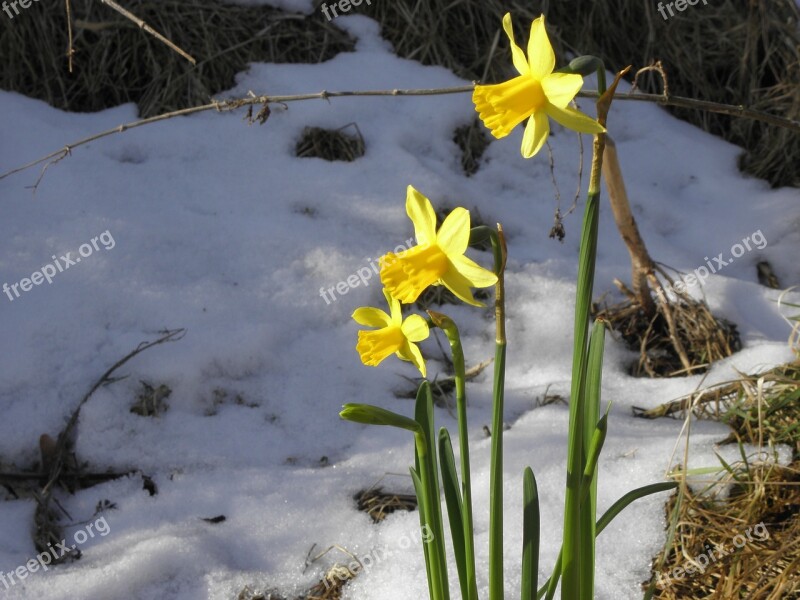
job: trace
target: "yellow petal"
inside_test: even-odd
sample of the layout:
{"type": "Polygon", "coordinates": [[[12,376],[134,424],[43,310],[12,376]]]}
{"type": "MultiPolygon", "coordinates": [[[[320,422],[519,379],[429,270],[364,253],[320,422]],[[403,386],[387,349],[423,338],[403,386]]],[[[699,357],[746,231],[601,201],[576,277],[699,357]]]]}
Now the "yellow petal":
{"type": "Polygon", "coordinates": [[[593,134],[607,131],[600,125],[598,121],[571,107],[559,108],[553,105],[550,105],[545,108],[545,112],[551,117],[563,126],[581,133],[593,134]]]}
{"type": "Polygon", "coordinates": [[[483,308],[484,304],[475,300],[472,294],[469,281],[455,269],[450,269],[441,280],[443,284],[448,289],[455,295],[464,302],[471,305],[483,308]]]}
{"type": "Polygon", "coordinates": [[[429,327],[425,319],[419,315],[415,314],[411,314],[402,324],[401,329],[405,337],[411,342],[419,342],[428,338],[429,334],[429,327]]]}
{"type": "Polygon", "coordinates": [[[522,156],[527,159],[538,153],[546,141],[550,131],[547,115],[543,112],[536,112],[530,118],[526,126],[522,141],[521,150],[522,156]]]}
{"type": "Polygon", "coordinates": [[[543,91],[549,102],[559,108],[565,108],[574,98],[583,85],[583,77],[578,74],[553,73],[543,78],[542,83],[543,91]]]}
{"type": "Polygon", "coordinates": [[[371,327],[378,327],[380,328],[389,326],[391,323],[391,318],[383,311],[379,309],[371,307],[360,307],[352,314],[352,318],[361,325],[371,327]]]}
{"type": "Polygon", "coordinates": [[[531,72],[528,63],[522,50],[515,42],[511,17],[510,13],[506,13],[503,18],[503,27],[506,34],[509,39],[512,53],[512,60],[515,67],[520,74],[521,75],[527,75],[531,72]]]}
{"type": "Polygon", "coordinates": [[[407,342],[397,353],[397,356],[403,360],[412,362],[419,370],[423,377],[426,377],[426,364],[418,347],[412,343],[407,342]]]}
{"type": "Polygon", "coordinates": [[[482,288],[491,286],[497,283],[497,278],[496,274],[476,263],[464,255],[458,256],[449,256],[448,259],[451,264],[451,269],[454,269],[467,280],[470,287],[482,288]]]}
{"type": "Polygon", "coordinates": [[[414,302],[425,289],[439,280],[448,268],[447,258],[437,244],[425,246],[418,246],[397,254],[389,253],[380,259],[381,267],[380,275],[382,283],[393,297],[406,304],[414,302]]]}
{"type": "Polygon", "coordinates": [[[530,72],[533,77],[540,79],[551,73],[555,66],[555,57],[553,49],[546,32],[544,14],[532,22],[530,36],[528,44],[528,60],[530,72]]]}
{"type": "Polygon", "coordinates": [[[402,323],[402,312],[400,302],[392,296],[388,290],[384,287],[383,293],[387,301],[387,303],[390,309],[390,314],[389,316],[391,325],[400,326],[402,323]]]}
{"type": "Polygon", "coordinates": [[[490,130],[493,136],[499,139],[508,135],[514,127],[526,119],[538,108],[543,108],[547,103],[546,98],[540,84],[527,76],[521,76],[499,84],[485,86],[479,85],[474,88],[472,100],[481,119],[490,130]]]}
{"type": "Polygon", "coordinates": [[[457,207],[446,217],[436,236],[436,243],[446,255],[455,254],[463,254],[466,250],[469,242],[470,232],[470,216],[469,211],[462,207],[457,207]]]}
{"type": "Polygon", "coordinates": [[[414,188],[409,185],[407,189],[406,212],[414,225],[416,240],[418,244],[422,245],[431,243],[435,240],[436,218],[434,210],[429,200],[414,188]]]}
{"type": "Polygon", "coordinates": [[[370,366],[376,366],[386,358],[400,349],[406,343],[406,339],[399,327],[393,326],[371,331],[358,331],[358,342],[356,348],[361,358],[363,364],[370,366]]]}

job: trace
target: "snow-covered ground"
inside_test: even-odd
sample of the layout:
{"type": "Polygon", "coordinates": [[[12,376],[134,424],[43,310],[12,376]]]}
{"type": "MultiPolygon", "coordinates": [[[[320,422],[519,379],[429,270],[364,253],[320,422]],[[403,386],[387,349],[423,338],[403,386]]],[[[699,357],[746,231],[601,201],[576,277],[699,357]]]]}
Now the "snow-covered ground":
{"type": "MultiPolygon", "coordinates": [[[[440,207],[467,206],[489,223],[502,222],[509,238],[507,420],[505,467],[506,592],[518,594],[522,468],[531,464],[539,482],[543,515],[542,577],[548,575],[559,549],[568,409],[563,403],[536,408],[544,392],[569,394],[573,296],[582,205],[567,220],[564,244],[548,239],[555,202],[546,154],[525,162],[519,154],[521,131],[491,145],[476,176],[464,177],[452,131],[475,116],[468,94],[414,98],[351,98],[291,103],[287,111],[277,107],[265,126],[247,126],[242,114],[205,113],[127,132],[84,146],[48,171],[34,196],[28,188],[39,174],[34,169],[0,181],[0,283],[15,284],[97,237],[91,255],[12,300],[0,294],[0,462],[30,467],[37,459],[40,434],[56,435],[86,390],[110,365],[163,328],[187,327],[185,339],[144,352],[121,371],[130,377],[98,391],[84,407],[78,429],[77,454],[95,469],[139,469],[152,476],[160,492],[151,498],[136,477],[99,485],[60,499],[75,523],[92,519],[96,503],[107,498],[118,507],[103,514],[109,530],[85,541],[82,560],[35,573],[6,589],[0,582],[0,598],[231,599],[245,586],[291,593],[310,587],[333,561],[350,562],[335,551],[305,570],[307,551],[337,544],[358,555],[391,552],[346,587],[346,598],[388,600],[427,597],[417,513],[395,513],[379,526],[355,509],[352,495],[389,473],[405,473],[413,461],[412,440],[405,432],[343,423],[336,414],[344,402],[369,402],[411,415],[413,402],[394,395],[409,390],[414,367],[391,358],[377,370],[362,366],[354,349],[358,327],[349,317],[356,307],[384,303],[375,278],[327,304],[320,294],[414,234],[404,210],[405,188],[411,183],[440,207]],[[366,141],[366,155],[351,163],[295,158],[293,148],[304,126],[338,128],[355,121],[366,141]],[[129,412],[142,380],[171,387],[167,413],[152,419],[129,412]],[[201,520],[225,514],[219,525],[201,520]]],[[[757,285],[755,263],[768,259],[787,286],[800,279],[797,189],[775,190],[736,171],[737,148],[673,118],[656,106],[618,101],[608,126],[617,141],[633,209],[654,258],[688,272],[759,231],[766,240],[708,279],[703,289],[714,312],[738,323],[745,349],[712,369],[705,384],[788,360],[788,329],[776,305],[777,292],[757,285]]],[[[633,419],[630,406],[654,406],[696,389],[702,377],[655,381],[631,378],[625,369],[633,355],[609,337],[602,395],[614,404],[598,485],[601,511],[629,489],[662,479],[682,424],[633,419]]],[[[332,90],[452,86],[466,83],[443,69],[396,58],[371,19],[355,15],[336,19],[359,39],[357,49],[319,65],[253,65],[226,96],[332,90]]],[[[0,92],[0,172],[10,169],[85,136],[136,118],[132,104],[94,114],[67,114],[14,93],[0,92]]],[[[635,504],[599,537],[597,597],[606,600],[637,599],[651,559],[663,542],[663,494],[635,504]]],[[[488,370],[468,387],[479,585],[483,598],[487,590],[489,446],[481,427],[490,421],[491,378],[488,370]]],[[[0,502],[0,572],[9,573],[35,556],[31,535],[33,501],[0,502]]],[[[613,277],[628,278],[629,259],[604,202],[595,291],[614,293],[613,277]]],[[[468,367],[492,356],[493,325],[490,312],[466,306],[444,306],[462,327],[468,367]]],[[[557,128],[551,139],[565,209],[577,184],[578,137],[557,128]]],[[[694,424],[690,467],[714,465],[713,444],[725,434],[720,424],[694,424]]],[[[432,376],[442,367],[432,338],[423,344],[432,376]]],[[[383,485],[395,491],[411,491],[409,477],[389,474],[383,485]]],[[[440,408],[436,423],[456,430],[452,415],[440,408]]],[[[452,597],[459,597],[451,561],[452,597]]],[[[68,541],[85,526],[67,528],[68,541]]],[[[489,254],[471,253],[487,266],[489,254]]]]}

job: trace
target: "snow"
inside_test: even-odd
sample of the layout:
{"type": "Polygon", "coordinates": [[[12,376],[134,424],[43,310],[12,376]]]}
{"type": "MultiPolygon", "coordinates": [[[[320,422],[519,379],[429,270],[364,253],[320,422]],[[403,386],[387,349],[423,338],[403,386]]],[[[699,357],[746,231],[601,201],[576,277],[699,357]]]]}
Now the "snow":
{"type": "MultiPolygon", "coordinates": [[[[354,349],[357,327],[349,315],[359,306],[383,304],[375,278],[328,303],[319,294],[414,234],[403,207],[407,184],[412,184],[439,206],[475,208],[487,223],[502,222],[508,235],[508,352],[505,475],[506,593],[518,593],[522,468],[533,466],[542,499],[541,577],[547,577],[558,552],[563,501],[567,406],[535,406],[544,393],[569,395],[573,301],[582,203],[566,221],[567,237],[563,245],[547,238],[555,206],[547,156],[525,161],[519,156],[520,130],[490,146],[479,172],[469,179],[463,175],[451,133],[474,117],[468,94],[442,96],[313,100],[276,107],[265,126],[246,125],[242,112],[177,118],[91,143],[49,169],[34,195],[35,168],[0,181],[4,218],[0,223],[0,283],[16,283],[107,230],[116,242],[11,301],[0,295],[0,407],[0,460],[29,467],[38,459],[38,435],[56,435],[87,389],[111,364],[165,328],[187,327],[185,339],[148,350],[121,369],[130,377],[98,391],[84,407],[78,427],[77,455],[96,469],[140,469],[152,477],[160,492],[151,498],[136,477],[105,483],[61,499],[75,523],[92,519],[96,503],[107,498],[118,506],[104,513],[111,532],[82,544],[82,560],[35,573],[0,594],[8,598],[233,599],[245,585],[290,594],[313,586],[327,566],[351,559],[334,551],[305,569],[308,550],[337,544],[359,556],[390,551],[345,588],[350,600],[424,598],[427,594],[416,513],[395,513],[378,527],[354,507],[352,495],[390,473],[404,474],[414,459],[408,433],[341,422],[336,414],[344,402],[370,402],[410,415],[413,403],[394,396],[410,389],[413,366],[391,359],[378,369],[363,368],[354,349]],[[304,126],[338,128],[354,121],[366,140],[366,155],[351,163],[295,158],[293,148],[304,126]],[[142,380],[171,387],[168,411],[154,419],[129,413],[142,380]],[[201,519],[225,514],[225,522],[213,525],[201,519]]],[[[684,454],[671,458],[682,423],[634,419],[631,406],[653,407],[705,385],[789,360],[788,330],[776,303],[778,292],[757,285],[755,263],[768,259],[786,284],[799,280],[797,189],[773,189],[736,171],[737,148],[679,121],[654,105],[619,101],[610,120],[637,220],[654,258],[687,273],[759,230],[768,244],[746,253],[706,281],[702,289],[713,311],[738,323],[745,349],[702,376],[656,381],[630,378],[625,369],[633,354],[608,337],[602,396],[614,405],[600,473],[600,511],[630,489],[659,480],[684,454]]],[[[356,50],[319,65],[254,64],[224,97],[256,93],[287,94],[329,90],[443,87],[465,84],[449,71],[397,58],[368,18],[354,14],[335,21],[359,38],[356,50]]],[[[137,118],[131,104],[93,114],[67,114],[14,93],[0,92],[3,119],[0,164],[3,172],[85,136],[137,118]]],[[[599,537],[597,599],[634,599],[664,538],[663,495],[635,503],[599,537]]],[[[490,421],[491,377],[487,371],[468,387],[479,590],[487,597],[489,441],[481,431],[490,421]]],[[[9,573],[36,555],[31,539],[32,501],[0,503],[0,572],[9,573]]],[[[595,294],[614,293],[613,278],[628,279],[629,258],[603,203],[595,294]]],[[[462,329],[468,367],[492,356],[493,325],[489,312],[465,306],[444,306],[462,329]]],[[[557,129],[550,139],[564,209],[577,185],[578,143],[574,134],[557,129]]],[[[693,424],[689,468],[715,465],[714,444],[724,436],[724,426],[707,422],[693,424]]],[[[433,339],[422,344],[432,376],[443,367],[433,339]]],[[[385,486],[410,492],[410,478],[389,474],[385,486]]],[[[457,431],[453,416],[437,408],[437,423],[457,431]]],[[[451,555],[452,595],[459,597],[451,555]]],[[[473,257],[488,266],[489,254],[476,252],[473,257]]],[[[82,526],[67,528],[68,540],[82,526]]]]}

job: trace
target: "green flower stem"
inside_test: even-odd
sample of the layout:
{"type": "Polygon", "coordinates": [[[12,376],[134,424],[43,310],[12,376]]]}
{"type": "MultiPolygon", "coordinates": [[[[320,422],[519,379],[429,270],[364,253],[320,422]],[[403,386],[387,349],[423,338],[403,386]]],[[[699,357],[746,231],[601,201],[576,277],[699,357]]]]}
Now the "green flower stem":
{"type": "Polygon", "coordinates": [[[472,499],[471,494],[471,471],[470,467],[467,413],[465,362],[459,331],[454,321],[445,315],[432,311],[427,311],[432,321],[436,326],[443,330],[450,344],[454,370],[457,408],[462,486],[462,510],[467,586],[467,594],[463,600],[478,600],[474,547],[472,499]]]}
{"type": "MultiPolygon", "coordinates": [[[[591,549],[582,548],[582,543],[592,531],[581,531],[592,526],[586,522],[589,517],[581,515],[582,504],[586,512],[590,507],[581,500],[581,482],[586,460],[587,445],[584,427],[593,428],[594,423],[585,423],[586,418],[594,409],[585,407],[587,380],[588,352],[588,335],[598,233],[600,184],[606,135],[601,133],[594,136],[592,165],[581,239],[575,312],[573,364],[570,402],[569,439],[565,504],[561,600],[591,600],[593,581],[583,571],[582,558],[589,563],[584,567],[594,569],[588,554],[591,549]]],[[[598,85],[600,96],[597,102],[598,121],[605,126],[612,98],[622,73],[618,74],[610,89],[606,90],[605,68],[599,63],[597,67],[598,85]]]]}
{"type": "Polygon", "coordinates": [[[581,512],[580,491],[582,475],[584,470],[584,422],[585,378],[587,362],[588,326],[590,313],[598,231],[599,209],[599,189],[602,158],[602,147],[598,140],[603,134],[598,134],[595,138],[595,151],[584,218],[579,263],[574,328],[573,366],[570,398],[569,439],[565,504],[562,573],[562,600],[579,600],[583,598],[581,591],[581,512]]]}
{"type": "Polygon", "coordinates": [[[502,226],[497,223],[497,231],[491,233],[495,272],[497,276],[495,304],[496,330],[496,346],[493,397],[493,414],[491,434],[490,497],[489,586],[489,600],[503,600],[504,594],[503,561],[503,459],[502,450],[504,390],[506,345],[504,291],[504,274],[507,252],[502,226]]]}

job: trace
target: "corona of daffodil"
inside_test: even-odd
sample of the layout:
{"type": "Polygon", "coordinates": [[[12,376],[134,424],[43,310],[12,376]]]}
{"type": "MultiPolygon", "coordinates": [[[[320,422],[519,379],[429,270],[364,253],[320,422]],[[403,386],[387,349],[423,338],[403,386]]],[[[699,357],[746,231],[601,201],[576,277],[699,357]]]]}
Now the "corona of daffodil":
{"type": "Polygon", "coordinates": [[[498,281],[496,275],[465,256],[470,236],[470,211],[460,207],[454,209],[446,218],[437,232],[435,212],[429,200],[410,185],[407,191],[406,211],[415,228],[416,241],[418,245],[398,254],[390,253],[381,258],[381,280],[391,295],[405,304],[414,302],[426,288],[432,285],[443,285],[464,302],[477,306],[484,306],[473,298],[471,287],[481,288],[493,285],[498,281]]]}
{"type": "Polygon", "coordinates": [[[546,31],[544,15],[532,21],[527,56],[515,42],[510,13],[503,17],[503,27],[510,41],[513,64],[520,75],[506,82],[494,85],[476,85],[473,94],[473,101],[481,119],[494,136],[499,139],[508,135],[516,126],[529,117],[524,134],[521,149],[523,157],[529,158],[538,153],[547,139],[550,129],[548,116],[566,127],[582,133],[594,134],[606,131],[596,120],[568,106],[583,85],[583,77],[578,74],[554,73],[555,55],[546,31]]]}
{"type": "Polygon", "coordinates": [[[361,325],[379,328],[371,331],[359,331],[356,349],[365,365],[376,366],[394,352],[402,360],[411,361],[420,371],[426,377],[426,366],[420,351],[416,344],[429,336],[429,328],[425,319],[418,315],[411,315],[403,321],[400,302],[393,298],[384,288],[384,294],[390,307],[390,314],[374,307],[360,307],[353,313],[352,318],[361,325]]]}

